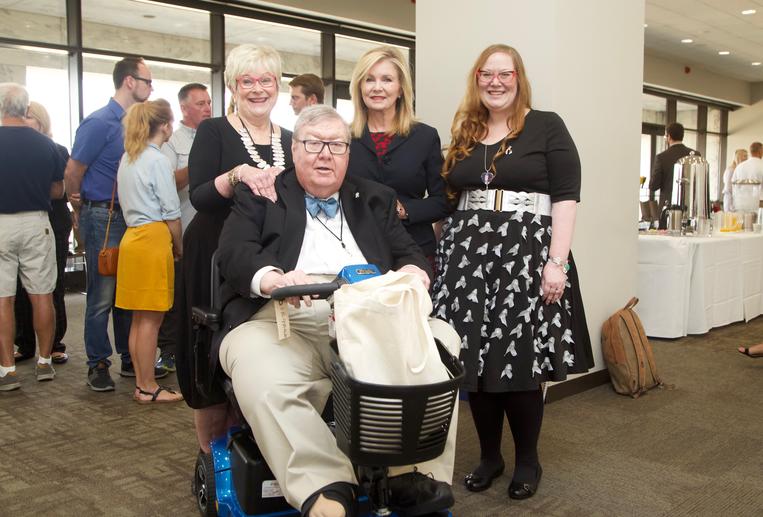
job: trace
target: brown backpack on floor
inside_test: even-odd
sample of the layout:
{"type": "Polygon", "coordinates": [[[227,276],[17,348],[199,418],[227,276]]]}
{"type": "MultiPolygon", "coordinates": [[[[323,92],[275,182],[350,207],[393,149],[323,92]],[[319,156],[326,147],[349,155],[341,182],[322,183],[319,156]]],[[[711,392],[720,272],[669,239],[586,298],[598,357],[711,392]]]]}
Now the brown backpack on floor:
{"type": "Polygon", "coordinates": [[[639,318],[632,309],[638,302],[638,298],[634,297],[627,303],[625,307],[614,314],[603,324],[601,335],[603,356],[608,369],[614,389],[618,393],[636,398],[650,389],[664,386],[658,375],[652,349],[639,318]]]}

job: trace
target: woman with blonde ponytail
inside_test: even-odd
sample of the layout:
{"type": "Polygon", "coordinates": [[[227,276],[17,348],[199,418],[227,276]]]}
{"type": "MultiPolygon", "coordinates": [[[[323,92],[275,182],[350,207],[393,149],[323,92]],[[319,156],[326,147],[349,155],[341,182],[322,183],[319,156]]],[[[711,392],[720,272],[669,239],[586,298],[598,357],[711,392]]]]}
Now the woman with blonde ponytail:
{"type": "Polygon", "coordinates": [[[575,268],[570,251],[580,188],[581,167],[575,144],[558,114],[531,109],[531,87],[521,58],[516,49],[500,43],[486,48],[477,59],[468,75],[466,92],[453,122],[451,143],[446,154],[443,174],[455,212],[445,221],[437,254],[438,274],[432,291],[436,316],[450,322],[462,337],[461,358],[466,368],[464,387],[469,393],[469,401],[481,448],[480,463],[464,480],[467,489],[475,492],[486,490],[505,470],[500,444],[505,413],[515,444],[515,462],[507,496],[517,500],[535,495],[542,473],[537,447],[543,415],[543,382],[564,380],[568,374],[585,372],[594,364],[575,268]]]}
{"type": "Polygon", "coordinates": [[[160,148],[172,134],[173,115],[168,102],[162,99],[132,105],[123,119],[125,131],[124,145],[125,151],[120,163],[117,176],[120,204],[128,227],[120,244],[115,305],[120,308],[134,311],[129,336],[129,349],[136,376],[135,400],[140,403],[183,401],[182,395],[171,389],[157,384],[154,370],[158,332],[165,313],[172,306],[174,293],[174,260],[182,256],[180,208],[173,171],[168,159],[161,153],[160,148]]]}

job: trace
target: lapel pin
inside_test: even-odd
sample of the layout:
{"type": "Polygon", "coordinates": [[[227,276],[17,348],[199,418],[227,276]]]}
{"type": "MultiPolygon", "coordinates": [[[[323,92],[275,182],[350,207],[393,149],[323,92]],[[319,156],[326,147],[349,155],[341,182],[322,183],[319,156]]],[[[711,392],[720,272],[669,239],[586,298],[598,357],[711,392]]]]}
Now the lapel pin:
{"type": "Polygon", "coordinates": [[[509,145],[505,152],[505,155],[511,155],[513,152],[511,145],[510,147],[509,145]]]}
{"type": "Polygon", "coordinates": [[[357,199],[359,198],[359,194],[360,193],[356,192],[354,197],[357,199]]]}

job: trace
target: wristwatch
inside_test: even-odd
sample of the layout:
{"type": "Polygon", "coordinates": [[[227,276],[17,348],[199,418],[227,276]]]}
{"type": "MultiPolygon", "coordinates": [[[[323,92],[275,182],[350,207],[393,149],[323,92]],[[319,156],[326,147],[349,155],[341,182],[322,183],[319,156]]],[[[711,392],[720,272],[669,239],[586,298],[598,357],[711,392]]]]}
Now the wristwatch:
{"type": "Polygon", "coordinates": [[[560,257],[551,257],[550,256],[549,261],[550,262],[557,266],[561,268],[565,274],[569,271],[570,267],[569,262],[565,260],[560,257]]]}

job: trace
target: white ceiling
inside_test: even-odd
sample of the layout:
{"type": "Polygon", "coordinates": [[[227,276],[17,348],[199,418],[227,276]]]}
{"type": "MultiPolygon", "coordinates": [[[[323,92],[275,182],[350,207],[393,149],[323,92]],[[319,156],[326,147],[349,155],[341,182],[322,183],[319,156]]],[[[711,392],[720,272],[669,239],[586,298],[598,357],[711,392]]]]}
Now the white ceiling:
{"type": "MultiPolygon", "coordinates": [[[[751,66],[752,62],[763,61],[763,0],[646,0],[645,49],[648,53],[738,79],[753,82],[763,81],[763,66],[751,66]],[[757,14],[747,16],[740,14],[744,9],[757,9],[757,14]],[[680,43],[683,38],[693,39],[691,44],[680,43]],[[730,51],[730,55],[722,56],[717,53],[722,50],[730,51]]],[[[180,34],[202,38],[208,38],[208,24],[205,16],[193,11],[180,10],[148,3],[125,0],[83,0],[83,14],[87,20],[100,23],[114,23],[117,17],[119,25],[151,31],[180,34]]],[[[244,41],[266,41],[282,50],[310,55],[318,55],[319,36],[311,31],[297,31],[273,24],[251,22],[228,28],[227,35],[229,44],[244,41]]],[[[59,0],[0,0],[0,8],[63,15],[63,2],[59,0]]],[[[368,44],[346,40],[337,47],[338,58],[351,60],[364,51],[368,44]]],[[[359,18],[368,18],[378,6],[376,2],[355,2],[355,15],[359,18]],[[362,10],[369,11],[368,16],[363,15],[362,10]]],[[[326,12],[331,3],[303,2],[305,6],[327,17],[336,17],[334,12],[326,12]]],[[[411,4],[396,1],[385,7],[405,11],[399,19],[408,18],[411,4]]],[[[390,27],[401,31],[405,27],[390,27]]]]}
{"type": "Polygon", "coordinates": [[[752,82],[763,81],[763,65],[752,67],[751,62],[763,62],[763,0],[646,0],[645,50],[650,53],[689,65],[696,66],[729,77],[752,82]],[[755,9],[758,13],[751,15],[741,15],[742,10],[755,9]],[[686,38],[692,39],[694,43],[686,44],[680,42],[686,38]],[[730,55],[720,56],[718,51],[729,51],[730,55]]]}

